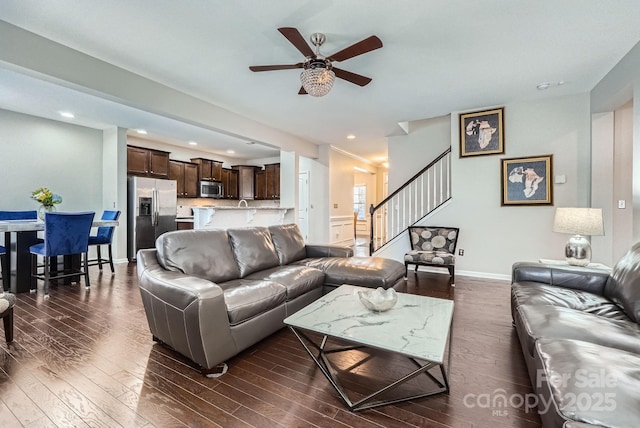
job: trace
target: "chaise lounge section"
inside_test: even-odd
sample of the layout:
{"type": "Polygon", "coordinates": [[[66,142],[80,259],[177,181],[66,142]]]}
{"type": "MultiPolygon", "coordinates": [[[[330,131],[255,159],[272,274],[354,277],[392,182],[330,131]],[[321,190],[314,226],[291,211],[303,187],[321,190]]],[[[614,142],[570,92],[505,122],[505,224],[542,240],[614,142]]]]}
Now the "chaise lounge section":
{"type": "Polygon", "coordinates": [[[137,257],[139,285],[150,329],[155,340],[168,346],[198,364],[206,375],[223,362],[283,327],[283,319],[319,298],[326,291],[345,283],[363,286],[403,289],[404,266],[398,261],[374,257],[352,257],[352,249],[343,247],[306,244],[296,224],[265,227],[241,228],[222,230],[188,230],[165,233],[157,239],[155,249],[139,250],[137,257]]]}
{"type": "Polygon", "coordinates": [[[607,270],[532,263],[517,263],[513,265],[511,298],[512,316],[529,372],[531,383],[538,397],[538,410],[544,427],[594,426],[601,427],[637,427],[640,420],[640,297],[640,244],[636,244],[616,265],[611,273],[607,270]]]}

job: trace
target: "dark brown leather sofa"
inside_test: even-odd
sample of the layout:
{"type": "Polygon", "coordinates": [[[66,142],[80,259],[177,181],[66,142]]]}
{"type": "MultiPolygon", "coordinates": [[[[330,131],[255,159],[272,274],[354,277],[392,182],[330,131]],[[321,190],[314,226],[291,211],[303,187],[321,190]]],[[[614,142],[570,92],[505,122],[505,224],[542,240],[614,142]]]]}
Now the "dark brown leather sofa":
{"type": "Polygon", "coordinates": [[[537,395],[538,409],[544,427],[640,427],[640,300],[640,243],[634,246],[616,265],[612,272],[605,270],[533,263],[514,263],[512,274],[511,306],[514,324],[519,338],[533,388],[537,395]]]}
{"type": "Polygon", "coordinates": [[[142,299],[151,332],[156,340],[170,347],[198,364],[205,372],[283,327],[283,319],[319,298],[325,291],[345,283],[363,286],[401,289],[404,285],[404,265],[398,261],[374,257],[353,257],[351,248],[306,244],[296,224],[268,227],[241,228],[224,230],[188,230],[165,233],[156,240],[156,249],[140,250],[137,255],[137,271],[142,299]]]}

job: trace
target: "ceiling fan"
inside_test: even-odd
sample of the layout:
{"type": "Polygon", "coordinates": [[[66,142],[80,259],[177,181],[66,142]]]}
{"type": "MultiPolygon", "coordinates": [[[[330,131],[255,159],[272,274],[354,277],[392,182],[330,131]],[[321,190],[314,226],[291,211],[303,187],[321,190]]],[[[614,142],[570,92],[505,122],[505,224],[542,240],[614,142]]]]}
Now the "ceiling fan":
{"type": "Polygon", "coordinates": [[[277,30],[306,57],[304,61],[295,64],[281,65],[249,66],[250,70],[256,72],[291,69],[302,68],[301,78],[302,86],[298,94],[302,95],[307,94],[314,96],[324,96],[331,90],[335,76],[360,86],[364,86],[371,82],[371,78],[341,69],[332,66],[334,61],[340,62],[382,47],[382,42],[377,36],[373,35],[331,55],[327,56],[321,55],[319,49],[326,39],[324,34],[320,33],[311,34],[310,41],[316,48],[315,53],[300,33],[295,27],[282,27],[277,30]]]}

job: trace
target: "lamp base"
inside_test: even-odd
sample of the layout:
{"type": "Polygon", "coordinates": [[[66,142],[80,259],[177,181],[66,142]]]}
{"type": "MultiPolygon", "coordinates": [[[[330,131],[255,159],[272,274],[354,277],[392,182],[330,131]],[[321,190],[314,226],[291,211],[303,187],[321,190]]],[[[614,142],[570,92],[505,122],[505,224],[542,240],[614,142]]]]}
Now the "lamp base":
{"type": "Polygon", "coordinates": [[[566,261],[569,265],[580,266],[587,266],[591,261],[591,256],[592,254],[590,242],[583,235],[573,235],[568,241],[565,248],[566,261]]]}

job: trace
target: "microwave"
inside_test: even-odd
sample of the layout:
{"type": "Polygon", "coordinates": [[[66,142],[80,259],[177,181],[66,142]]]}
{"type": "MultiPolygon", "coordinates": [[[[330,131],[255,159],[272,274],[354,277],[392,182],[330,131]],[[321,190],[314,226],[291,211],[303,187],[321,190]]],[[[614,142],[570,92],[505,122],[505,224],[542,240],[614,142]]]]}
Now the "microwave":
{"type": "Polygon", "coordinates": [[[213,181],[199,181],[199,196],[207,198],[222,198],[224,195],[223,185],[221,182],[213,181]]]}

